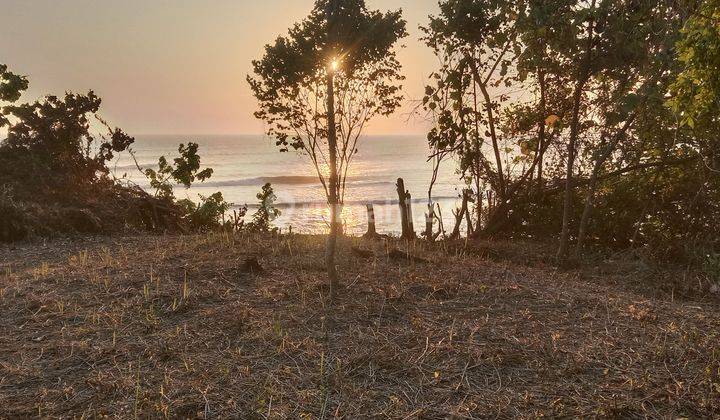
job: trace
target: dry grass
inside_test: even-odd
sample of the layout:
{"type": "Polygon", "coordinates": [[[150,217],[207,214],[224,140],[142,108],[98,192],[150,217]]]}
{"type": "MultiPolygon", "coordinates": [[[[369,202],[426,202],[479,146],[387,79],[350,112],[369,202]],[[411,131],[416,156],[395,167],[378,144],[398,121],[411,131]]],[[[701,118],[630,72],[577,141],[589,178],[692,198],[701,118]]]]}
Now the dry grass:
{"type": "Polygon", "coordinates": [[[115,417],[370,418],[653,417],[715,417],[720,415],[720,305],[709,298],[673,296],[646,282],[664,274],[638,270],[598,269],[561,272],[543,263],[539,247],[516,253],[515,263],[501,257],[512,249],[437,245],[432,250],[416,244],[410,251],[434,262],[427,264],[398,262],[385,257],[389,244],[352,239],[356,246],[374,250],[378,257],[365,260],[346,250],[341,257],[346,288],[331,307],[327,302],[322,263],[322,238],[297,236],[272,239],[244,236],[210,235],[189,237],[100,239],[0,249],[0,417],[115,417]],[[266,272],[254,274],[242,272],[248,256],[257,256],[266,272]]]}

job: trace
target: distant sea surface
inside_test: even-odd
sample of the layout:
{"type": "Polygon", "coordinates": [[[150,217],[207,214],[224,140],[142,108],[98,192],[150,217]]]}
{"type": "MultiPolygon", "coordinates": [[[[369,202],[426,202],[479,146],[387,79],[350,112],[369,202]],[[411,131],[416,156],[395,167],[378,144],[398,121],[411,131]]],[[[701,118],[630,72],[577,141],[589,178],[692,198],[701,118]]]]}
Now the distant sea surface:
{"type": "MultiPolygon", "coordinates": [[[[198,142],[202,166],[213,168],[214,173],[211,179],[203,183],[197,183],[190,188],[176,187],[176,197],[197,200],[199,195],[209,195],[220,190],[226,200],[236,205],[249,205],[248,215],[252,215],[258,202],[256,195],[264,183],[271,182],[277,196],[277,206],[283,214],[273,223],[285,231],[291,226],[294,233],[322,233],[327,231],[328,209],[323,189],[308,158],[296,152],[281,153],[270,138],[263,136],[242,135],[236,136],[218,136],[148,135],[137,137],[132,149],[141,168],[157,168],[157,160],[162,154],[171,162],[178,154],[177,148],[180,143],[198,142]]],[[[427,210],[427,190],[432,174],[432,164],[427,161],[428,147],[424,136],[369,136],[361,139],[349,173],[343,211],[343,220],[349,233],[362,235],[367,229],[366,203],[374,203],[378,232],[396,234],[400,229],[398,199],[395,185],[397,178],[403,178],[413,198],[413,218],[417,232],[424,230],[424,214],[427,210]]],[[[447,160],[433,189],[434,200],[440,203],[447,231],[452,229],[452,210],[457,203],[458,192],[462,184],[455,172],[455,163],[447,160]]],[[[145,189],[149,189],[149,182],[139,171],[128,154],[124,154],[109,165],[117,177],[125,176],[145,189]]]]}

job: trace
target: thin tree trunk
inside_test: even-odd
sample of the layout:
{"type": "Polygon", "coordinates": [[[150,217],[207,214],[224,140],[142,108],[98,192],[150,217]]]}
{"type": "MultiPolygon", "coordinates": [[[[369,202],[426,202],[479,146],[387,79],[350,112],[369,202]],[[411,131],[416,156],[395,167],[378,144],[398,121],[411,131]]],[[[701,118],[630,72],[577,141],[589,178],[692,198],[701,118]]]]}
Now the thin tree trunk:
{"type": "Polygon", "coordinates": [[[467,236],[471,238],[474,234],[474,228],[472,222],[471,211],[468,209],[466,212],[467,235],[467,236]]]}
{"type": "Polygon", "coordinates": [[[580,222],[576,247],[576,256],[580,256],[583,248],[586,234],[587,225],[589,221],[590,214],[594,205],[595,192],[598,176],[601,165],[597,161],[590,178],[584,207],[580,222]]]}
{"type": "MultiPolygon", "coordinates": [[[[492,100],[487,90],[487,83],[488,79],[484,80],[479,73],[474,59],[470,61],[470,68],[472,72],[474,81],[474,86],[479,86],[483,97],[488,119],[489,132],[494,152],[497,168],[497,180],[490,176],[491,185],[497,192],[501,198],[505,195],[506,188],[505,181],[505,176],[503,170],[502,158],[500,154],[499,143],[497,137],[495,126],[495,118],[492,107],[492,100]]],[[[489,168],[487,168],[488,176],[492,175],[489,168]]]]}
{"type": "Polygon", "coordinates": [[[434,232],[433,227],[435,215],[434,212],[434,205],[431,201],[428,205],[428,213],[425,214],[426,222],[425,227],[425,231],[424,235],[427,240],[431,242],[435,241],[434,240],[434,232]]]}
{"type": "Polygon", "coordinates": [[[437,209],[436,216],[438,220],[439,229],[438,233],[433,235],[434,240],[438,236],[442,234],[443,238],[447,238],[446,232],[444,227],[444,223],[442,215],[442,211],[439,203],[436,203],[437,209]]]}
{"type": "Polygon", "coordinates": [[[573,96],[573,109],[570,138],[567,149],[568,157],[567,155],[566,178],[563,202],[562,229],[560,239],[560,243],[557,256],[560,261],[566,260],[568,251],[570,235],[570,220],[572,209],[573,174],[577,140],[579,128],[579,111],[582,94],[582,90],[584,86],[584,82],[578,82],[573,96]]]}
{"type": "Polygon", "coordinates": [[[328,200],[330,208],[330,233],[328,238],[325,256],[326,258],[326,266],[330,284],[330,295],[334,296],[339,285],[338,275],[335,261],[338,233],[339,235],[339,220],[338,207],[339,203],[338,190],[337,155],[337,137],[335,121],[334,86],[334,75],[332,70],[330,70],[327,77],[327,109],[328,131],[329,163],[329,195],[328,200]]]}
{"type": "Polygon", "coordinates": [[[477,83],[473,83],[473,109],[476,114],[474,119],[475,127],[475,137],[474,141],[475,153],[474,160],[476,192],[476,203],[477,231],[481,231],[482,221],[482,212],[483,192],[480,187],[480,176],[482,164],[481,159],[480,130],[477,116],[478,108],[477,83]]]}
{"type": "MultiPolygon", "coordinates": [[[[594,18],[591,18],[588,28],[588,37],[584,60],[582,67],[580,71],[580,76],[575,86],[573,96],[573,105],[570,137],[567,152],[568,153],[567,160],[565,188],[563,203],[562,228],[559,247],[557,255],[558,261],[561,262],[567,261],[570,237],[570,221],[572,209],[572,193],[574,188],[573,179],[574,164],[578,137],[579,133],[579,116],[584,87],[588,80],[592,63],[592,52],[594,41],[594,18]]],[[[595,0],[592,1],[591,9],[595,9],[595,0]]]]}
{"type": "Polygon", "coordinates": [[[485,101],[486,110],[488,117],[488,124],[492,142],[497,168],[499,187],[498,195],[501,200],[505,198],[506,187],[501,155],[495,127],[495,120],[492,108],[492,102],[486,87],[480,80],[479,85],[485,101]]]}
{"type": "Polygon", "coordinates": [[[481,231],[482,221],[482,211],[483,191],[481,190],[480,175],[480,165],[479,161],[480,159],[479,155],[480,151],[479,142],[476,138],[475,174],[476,202],[476,223],[477,231],[481,231]]]}
{"type": "Polygon", "coordinates": [[[433,242],[437,236],[434,235],[433,228],[434,220],[436,216],[435,209],[435,204],[433,200],[432,194],[434,186],[438,178],[440,165],[444,155],[441,151],[436,149],[436,153],[434,153],[432,158],[433,164],[433,171],[427,193],[428,201],[428,212],[426,215],[426,219],[425,236],[428,241],[433,242]]]}
{"type": "MultiPolygon", "coordinates": [[[[548,116],[546,106],[546,84],[545,75],[543,70],[539,70],[538,74],[538,78],[540,89],[540,108],[541,116],[539,122],[539,131],[538,135],[539,141],[538,147],[539,153],[538,162],[537,179],[538,193],[541,194],[543,189],[543,161],[545,148],[546,134],[546,120],[548,116]]],[[[527,190],[531,190],[530,186],[527,190]]]]}
{"type": "Polygon", "coordinates": [[[595,192],[600,172],[606,161],[610,157],[620,141],[625,135],[627,131],[634,121],[638,112],[633,112],[628,118],[619,132],[617,132],[613,138],[600,152],[596,157],[595,162],[589,181],[585,204],[580,222],[576,247],[576,255],[579,256],[583,248],[586,235],[587,225],[589,221],[590,214],[594,205],[595,192]]]}
{"type": "MultiPolygon", "coordinates": [[[[482,224],[483,207],[484,193],[481,191],[477,196],[478,201],[476,204],[477,215],[478,221],[477,219],[476,229],[475,233],[477,234],[482,231],[483,222],[482,224]]],[[[483,190],[484,188],[484,183],[483,185],[483,190]]]]}

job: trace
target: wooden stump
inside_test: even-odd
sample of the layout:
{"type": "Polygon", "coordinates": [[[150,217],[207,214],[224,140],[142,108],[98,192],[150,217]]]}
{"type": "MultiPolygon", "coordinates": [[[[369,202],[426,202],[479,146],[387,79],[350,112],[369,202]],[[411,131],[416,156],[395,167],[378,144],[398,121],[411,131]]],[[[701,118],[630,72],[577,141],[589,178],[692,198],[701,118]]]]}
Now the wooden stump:
{"type": "Polygon", "coordinates": [[[374,207],[372,203],[366,205],[367,209],[368,223],[368,229],[364,237],[367,238],[374,238],[379,237],[376,228],[376,223],[375,218],[374,207]]]}
{"type": "Polygon", "coordinates": [[[415,234],[412,222],[412,217],[410,209],[411,199],[409,192],[405,188],[404,181],[402,178],[398,178],[396,186],[399,199],[399,203],[402,228],[402,239],[415,239],[415,234]]]}
{"type": "Polygon", "coordinates": [[[406,193],[406,207],[408,223],[408,227],[411,238],[415,238],[416,236],[414,228],[414,220],[412,210],[412,199],[411,195],[408,190],[406,193]]]}

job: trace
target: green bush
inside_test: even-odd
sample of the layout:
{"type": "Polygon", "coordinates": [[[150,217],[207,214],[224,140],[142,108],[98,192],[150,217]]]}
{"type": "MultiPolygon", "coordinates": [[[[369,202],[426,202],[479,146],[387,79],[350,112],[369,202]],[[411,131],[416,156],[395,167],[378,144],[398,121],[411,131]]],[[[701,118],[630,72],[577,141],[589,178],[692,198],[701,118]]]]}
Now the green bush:
{"type": "Polygon", "coordinates": [[[256,213],[253,215],[253,219],[251,223],[247,225],[247,230],[262,232],[271,232],[277,229],[271,227],[271,222],[279,216],[281,215],[281,211],[275,208],[274,204],[277,198],[270,183],[266,183],[262,188],[261,192],[256,195],[259,201],[259,207],[256,213]]]}
{"type": "Polygon", "coordinates": [[[229,210],[230,206],[224,199],[222,193],[217,192],[208,197],[200,196],[201,200],[198,204],[186,199],[178,201],[178,204],[184,209],[185,213],[184,219],[187,221],[191,229],[198,231],[206,231],[216,229],[223,226],[222,220],[226,212],[229,210]]]}

